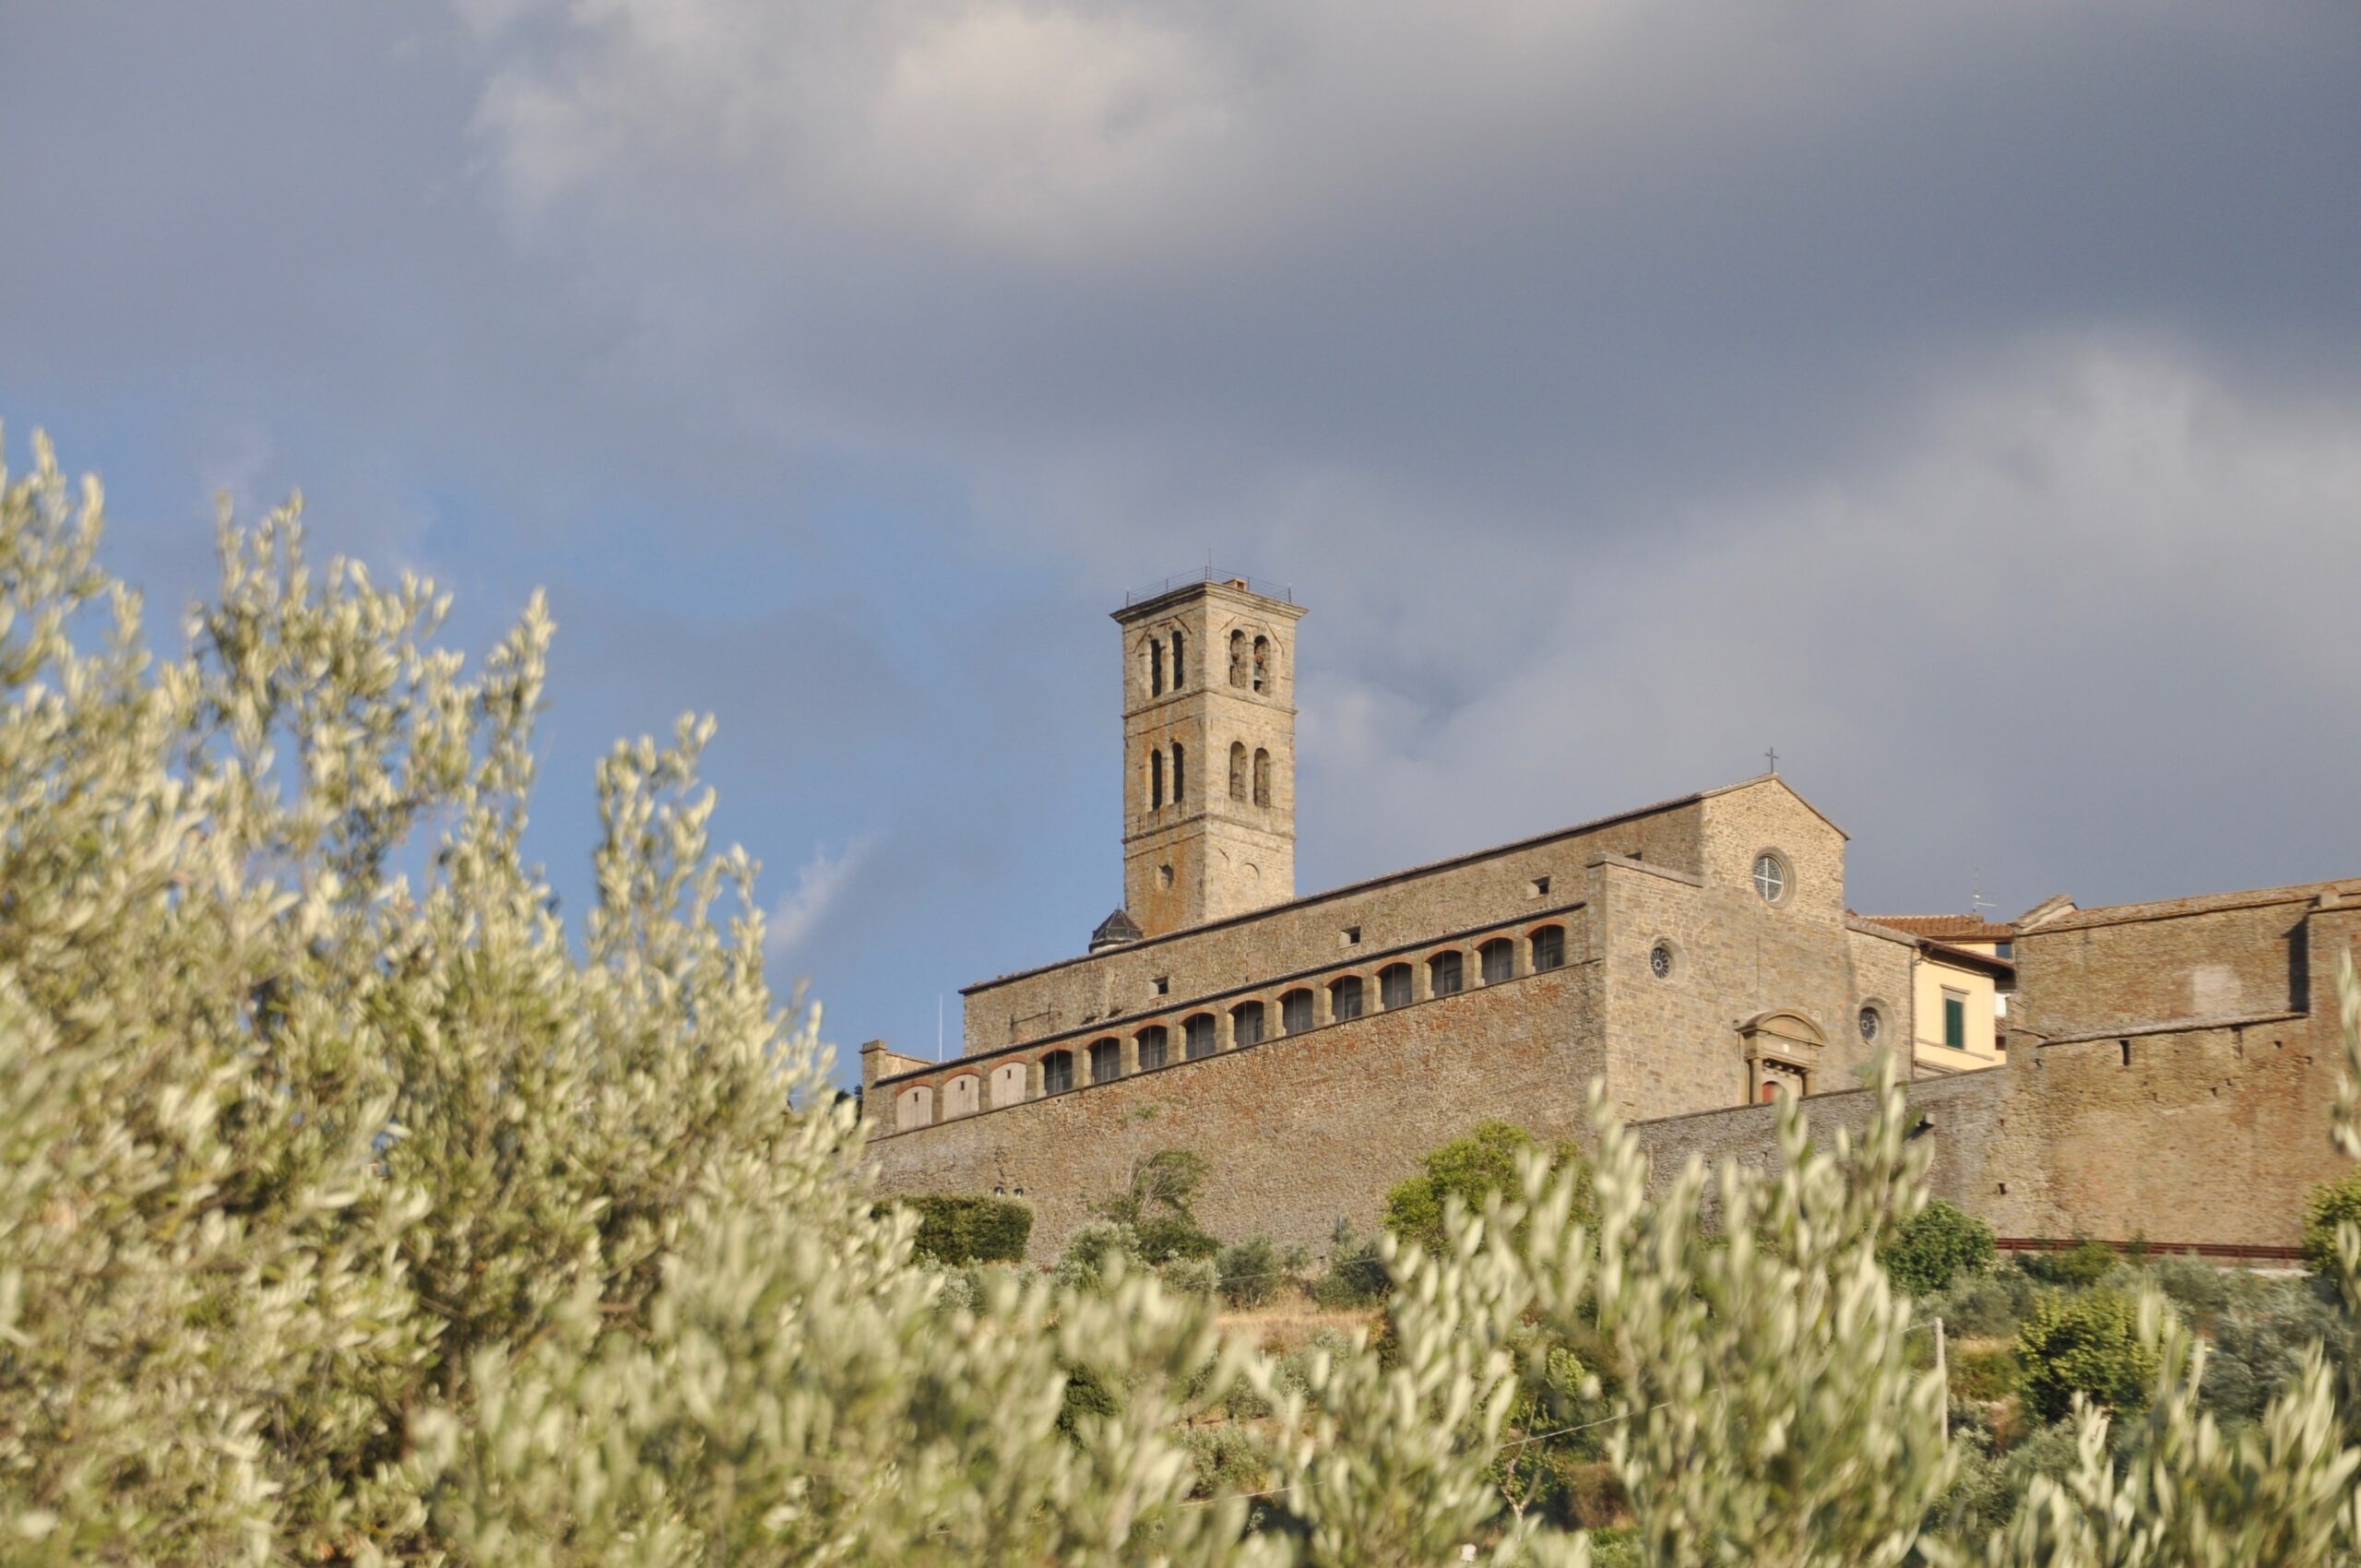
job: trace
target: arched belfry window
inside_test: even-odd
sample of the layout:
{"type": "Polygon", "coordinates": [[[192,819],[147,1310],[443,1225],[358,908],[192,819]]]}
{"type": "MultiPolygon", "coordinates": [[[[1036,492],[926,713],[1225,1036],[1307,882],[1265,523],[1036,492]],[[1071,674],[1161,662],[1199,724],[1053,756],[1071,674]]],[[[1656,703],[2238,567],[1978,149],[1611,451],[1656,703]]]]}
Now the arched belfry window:
{"type": "Polygon", "coordinates": [[[1164,757],[1161,749],[1151,751],[1149,762],[1149,807],[1151,811],[1160,809],[1164,803],[1164,757]]]}
{"type": "Polygon", "coordinates": [[[1232,800],[1243,802],[1248,798],[1248,765],[1247,751],[1242,742],[1232,742],[1229,758],[1229,795],[1232,800]]]}
{"type": "Polygon", "coordinates": [[[1271,760],[1268,749],[1257,748],[1252,757],[1252,802],[1258,806],[1267,807],[1272,803],[1271,784],[1271,760]]]}
{"type": "Polygon", "coordinates": [[[1258,693],[1265,692],[1270,673],[1271,643],[1267,636],[1258,636],[1252,641],[1252,689],[1258,693]]]}
{"type": "Polygon", "coordinates": [[[1185,802],[1185,749],[1180,743],[1175,742],[1172,748],[1171,780],[1172,802],[1177,808],[1185,802]]]}
{"type": "Polygon", "coordinates": [[[1228,681],[1232,686],[1242,687],[1248,683],[1248,652],[1246,634],[1241,630],[1233,630],[1229,636],[1228,681]]]}
{"type": "Polygon", "coordinates": [[[1186,682],[1183,632],[1176,627],[1170,635],[1171,651],[1171,676],[1173,687],[1177,690],[1185,685],[1186,682]]]}
{"type": "Polygon", "coordinates": [[[1147,666],[1146,678],[1151,696],[1160,696],[1165,690],[1164,659],[1163,646],[1159,639],[1151,638],[1146,646],[1147,666]]]}

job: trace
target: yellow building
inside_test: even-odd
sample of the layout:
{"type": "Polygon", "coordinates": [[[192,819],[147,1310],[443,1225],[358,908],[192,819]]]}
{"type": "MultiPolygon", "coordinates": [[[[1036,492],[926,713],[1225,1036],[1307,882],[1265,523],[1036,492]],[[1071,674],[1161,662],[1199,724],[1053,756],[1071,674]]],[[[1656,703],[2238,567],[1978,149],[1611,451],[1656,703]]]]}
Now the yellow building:
{"type": "Polygon", "coordinates": [[[2000,1065],[2006,1062],[2003,1025],[2015,980],[2012,954],[2013,927],[1969,915],[1868,917],[1873,923],[1899,931],[1914,938],[1917,949],[1913,967],[1914,1076],[1941,1075],[2000,1065]]]}

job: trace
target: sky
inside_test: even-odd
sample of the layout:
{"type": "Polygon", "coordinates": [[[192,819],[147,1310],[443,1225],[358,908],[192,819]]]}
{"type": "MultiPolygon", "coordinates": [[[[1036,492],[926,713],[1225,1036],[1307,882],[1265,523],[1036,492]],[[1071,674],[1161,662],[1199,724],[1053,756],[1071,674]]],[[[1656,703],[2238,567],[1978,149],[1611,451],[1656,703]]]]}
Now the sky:
{"type": "Polygon", "coordinates": [[[1309,609],[1299,647],[1299,886],[1306,892],[1753,775],[1774,745],[1786,778],[1850,832],[1849,901],[1866,913],[2121,901],[2361,873],[2361,10],[2344,0],[1849,3],[1828,0],[488,0],[0,5],[0,413],[12,468],[37,427],[108,485],[111,564],[170,607],[208,591],[217,494],[252,519],[301,487],[315,548],[430,576],[457,597],[454,636],[481,654],[543,585],[559,631],[532,839],[570,909],[587,900],[594,762],[611,742],[711,712],[718,832],[762,860],[774,983],[808,980],[841,1052],[873,1036],[920,1056],[958,1035],[959,985],[1074,954],[1121,896],[1118,608],[1127,588],[1205,565],[1286,584],[1309,609]]]}

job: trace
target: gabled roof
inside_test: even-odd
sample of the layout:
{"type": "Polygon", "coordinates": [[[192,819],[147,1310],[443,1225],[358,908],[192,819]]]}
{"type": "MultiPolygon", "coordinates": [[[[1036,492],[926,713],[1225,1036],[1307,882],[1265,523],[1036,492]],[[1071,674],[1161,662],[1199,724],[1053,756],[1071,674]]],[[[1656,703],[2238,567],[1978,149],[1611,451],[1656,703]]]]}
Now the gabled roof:
{"type": "Polygon", "coordinates": [[[2011,923],[1987,921],[1976,913],[1962,914],[1908,915],[1877,915],[1861,917],[1875,923],[1914,935],[1930,938],[1946,944],[2011,942],[2016,928],[2011,923]]]}
{"type": "Polygon", "coordinates": [[[1699,800],[1708,799],[1766,784],[1775,785],[1809,811],[1842,837],[1849,840],[1849,834],[1786,781],[1784,776],[1773,772],[1760,775],[1730,784],[1701,791],[1693,798],[1699,800]]]}

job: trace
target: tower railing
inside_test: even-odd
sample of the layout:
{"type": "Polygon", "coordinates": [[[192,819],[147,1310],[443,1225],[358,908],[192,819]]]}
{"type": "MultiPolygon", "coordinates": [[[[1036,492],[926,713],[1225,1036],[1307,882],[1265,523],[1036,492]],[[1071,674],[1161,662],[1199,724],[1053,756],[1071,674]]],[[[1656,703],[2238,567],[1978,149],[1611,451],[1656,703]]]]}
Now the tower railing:
{"type": "Polygon", "coordinates": [[[1156,583],[1125,591],[1125,607],[1157,598],[1182,587],[1207,582],[1236,585],[1260,596],[1292,604],[1291,585],[1275,583],[1208,566],[1169,576],[1156,583]]]}

